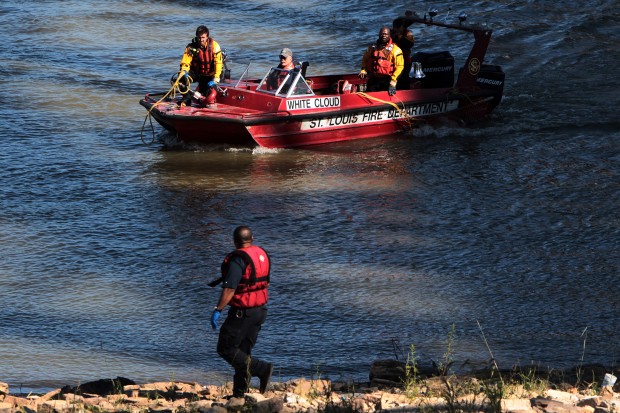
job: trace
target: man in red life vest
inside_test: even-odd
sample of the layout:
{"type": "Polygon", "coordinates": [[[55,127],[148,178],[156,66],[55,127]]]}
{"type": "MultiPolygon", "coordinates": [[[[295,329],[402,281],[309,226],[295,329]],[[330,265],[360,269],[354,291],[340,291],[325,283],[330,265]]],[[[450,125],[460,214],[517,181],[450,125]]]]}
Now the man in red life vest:
{"type": "Polygon", "coordinates": [[[235,369],[233,380],[233,397],[243,397],[248,390],[251,377],[258,377],[260,381],[260,392],[264,393],[271,378],[273,365],[250,355],[267,315],[268,288],[271,263],[267,254],[262,248],[252,245],[253,237],[251,229],[246,226],[239,226],[234,230],[233,237],[236,250],[227,255],[222,264],[222,291],[218,302],[211,316],[211,326],[216,330],[222,310],[229,304],[228,315],[220,330],[217,348],[217,353],[235,369]]]}
{"type": "Polygon", "coordinates": [[[409,74],[412,65],[411,52],[415,40],[412,32],[406,28],[405,22],[403,18],[398,18],[393,21],[393,24],[391,34],[392,41],[400,48],[403,54],[404,67],[397,81],[396,89],[409,89],[410,84],[409,81],[409,74]]]}
{"type": "Polygon", "coordinates": [[[391,96],[396,94],[396,90],[397,80],[404,68],[403,55],[401,50],[392,40],[390,36],[390,29],[387,27],[382,27],[379,32],[379,37],[377,41],[368,47],[364,54],[362,61],[362,69],[360,70],[359,77],[364,78],[368,76],[367,91],[388,91],[391,96]]]}
{"type": "MultiPolygon", "coordinates": [[[[209,37],[209,30],[206,26],[202,25],[196,29],[196,36],[191,43],[186,46],[185,50],[180,63],[180,68],[179,77],[183,76],[187,74],[193,81],[198,81],[198,92],[204,96],[208,96],[211,91],[215,92],[221,76],[223,64],[222,52],[218,43],[213,39],[209,37]]],[[[191,98],[190,93],[184,95],[182,102],[186,104],[191,98]]]]}

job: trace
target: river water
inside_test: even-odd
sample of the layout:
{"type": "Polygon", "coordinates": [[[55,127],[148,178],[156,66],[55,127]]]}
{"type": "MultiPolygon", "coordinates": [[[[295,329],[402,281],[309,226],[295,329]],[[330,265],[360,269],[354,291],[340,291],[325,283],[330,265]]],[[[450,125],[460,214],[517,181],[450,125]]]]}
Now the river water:
{"type": "MultiPolygon", "coordinates": [[[[0,381],[8,382],[13,390],[42,389],[120,375],[137,381],[180,380],[219,384],[231,379],[231,370],[214,352],[217,338],[207,321],[219,292],[205,285],[217,275],[221,259],[231,248],[232,228],[245,223],[254,229],[256,242],[271,252],[273,263],[270,314],[254,353],[276,364],[275,380],[319,374],[334,379],[365,379],[373,359],[405,358],[412,344],[420,364],[442,359],[453,324],[455,368],[482,367],[494,356],[501,368],[534,363],[544,369],[569,367],[584,363],[618,364],[620,353],[619,259],[620,253],[620,123],[616,112],[620,104],[620,7],[617,1],[490,1],[420,3],[422,13],[431,5],[449,19],[466,10],[470,22],[487,23],[495,30],[487,60],[504,68],[506,76],[505,98],[489,120],[472,128],[422,128],[408,135],[294,150],[252,150],[237,148],[171,148],[161,143],[167,136],[156,124],[156,142],[147,146],[140,140],[145,111],[137,102],[147,92],[164,91],[196,26],[204,23],[229,54],[234,78],[250,63],[250,76],[262,76],[285,45],[310,64],[309,74],[356,71],[365,46],[376,39],[378,28],[406,10],[400,2],[326,1],[112,1],[0,2],[1,49],[0,128],[0,381]]],[[[459,67],[471,43],[468,34],[413,26],[417,51],[451,50],[459,67]]]]}

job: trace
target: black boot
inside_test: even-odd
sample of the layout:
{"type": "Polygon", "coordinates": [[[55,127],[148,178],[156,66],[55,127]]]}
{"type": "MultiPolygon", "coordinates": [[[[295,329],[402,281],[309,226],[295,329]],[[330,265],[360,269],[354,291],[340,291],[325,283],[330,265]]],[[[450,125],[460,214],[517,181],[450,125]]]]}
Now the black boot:
{"type": "Polygon", "coordinates": [[[265,393],[265,392],[270,381],[273,373],[273,368],[274,370],[273,364],[269,363],[266,363],[267,367],[263,373],[263,374],[259,375],[260,385],[259,390],[261,394],[265,393]]]}

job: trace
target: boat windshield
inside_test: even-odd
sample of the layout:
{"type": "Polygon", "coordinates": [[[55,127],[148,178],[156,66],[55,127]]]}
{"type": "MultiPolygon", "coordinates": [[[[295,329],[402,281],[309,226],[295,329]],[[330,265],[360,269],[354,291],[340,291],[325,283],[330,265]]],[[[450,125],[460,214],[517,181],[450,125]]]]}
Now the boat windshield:
{"type": "Polygon", "coordinates": [[[262,80],[256,90],[262,92],[272,94],[276,96],[283,97],[314,96],[314,93],[305,80],[298,68],[288,70],[272,67],[262,80]]]}

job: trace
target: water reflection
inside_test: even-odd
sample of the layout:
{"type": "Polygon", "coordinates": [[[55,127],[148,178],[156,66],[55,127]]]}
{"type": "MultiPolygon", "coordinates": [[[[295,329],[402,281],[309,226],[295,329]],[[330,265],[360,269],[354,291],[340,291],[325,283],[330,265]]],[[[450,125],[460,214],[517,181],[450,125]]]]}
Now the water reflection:
{"type": "Polygon", "coordinates": [[[197,150],[162,150],[160,161],[153,165],[152,171],[164,185],[201,187],[213,190],[229,191],[242,189],[259,192],[269,190],[275,193],[294,191],[308,192],[321,190],[340,191],[358,191],[363,187],[368,191],[389,189],[402,184],[402,177],[409,176],[408,165],[411,160],[411,149],[406,141],[399,141],[399,137],[312,147],[301,150],[292,150],[236,149],[217,147],[202,147],[197,150]]]}

